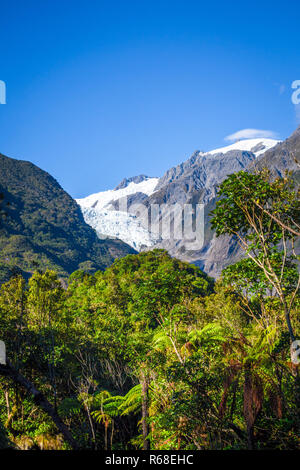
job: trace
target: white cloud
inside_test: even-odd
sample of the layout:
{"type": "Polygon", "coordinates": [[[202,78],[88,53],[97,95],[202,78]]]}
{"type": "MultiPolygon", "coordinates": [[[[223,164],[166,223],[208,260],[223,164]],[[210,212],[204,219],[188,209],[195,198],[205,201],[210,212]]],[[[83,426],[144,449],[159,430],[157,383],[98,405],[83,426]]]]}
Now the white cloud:
{"type": "Polygon", "coordinates": [[[269,130],[247,129],[243,129],[225,137],[224,141],[235,141],[241,139],[247,139],[264,138],[277,139],[278,137],[277,133],[274,132],[269,130]]]}

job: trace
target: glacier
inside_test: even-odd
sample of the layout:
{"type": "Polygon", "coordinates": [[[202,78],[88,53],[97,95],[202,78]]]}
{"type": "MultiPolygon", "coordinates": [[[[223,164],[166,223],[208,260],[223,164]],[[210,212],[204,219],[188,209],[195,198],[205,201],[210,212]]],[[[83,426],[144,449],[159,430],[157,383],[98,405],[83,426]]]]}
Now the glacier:
{"type": "Polygon", "coordinates": [[[93,194],[85,198],[75,199],[81,208],[85,222],[95,229],[99,238],[118,238],[134,248],[135,250],[140,251],[145,248],[153,246],[160,240],[147,230],[136,216],[127,212],[115,210],[111,203],[128,196],[140,193],[149,196],[153,194],[160,178],[153,178],[145,177],[144,181],[137,183],[133,181],[123,188],[105,191],[93,194]]]}

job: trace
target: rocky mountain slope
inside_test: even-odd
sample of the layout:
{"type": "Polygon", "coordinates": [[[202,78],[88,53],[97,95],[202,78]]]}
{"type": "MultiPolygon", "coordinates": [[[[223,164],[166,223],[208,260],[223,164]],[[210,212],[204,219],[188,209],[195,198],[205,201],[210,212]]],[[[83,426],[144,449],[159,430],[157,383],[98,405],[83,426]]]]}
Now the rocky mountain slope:
{"type": "Polygon", "coordinates": [[[99,240],[95,232],[84,220],[78,204],[65,192],[54,178],[36,166],[29,162],[12,159],[0,154],[0,192],[4,197],[1,206],[5,215],[1,217],[0,228],[0,267],[1,279],[5,278],[11,270],[19,269],[25,273],[29,273],[36,269],[54,268],[62,276],[69,274],[79,268],[92,271],[104,268],[112,263],[114,259],[135,251],[120,240],[99,240]]]}
{"type": "Polygon", "coordinates": [[[81,206],[85,221],[95,228],[100,238],[104,235],[112,235],[120,238],[138,250],[149,249],[156,247],[167,249],[170,254],[198,265],[210,274],[217,276],[226,263],[239,256],[237,248],[230,240],[215,241],[209,226],[209,212],[213,209],[217,191],[217,186],[231,173],[245,169],[264,154],[268,150],[277,145],[278,141],[270,139],[251,139],[238,142],[223,148],[213,150],[206,153],[197,151],[186,161],[169,170],[159,179],[140,176],[123,180],[114,190],[95,194],[83,199],[76,200],[81,206]],[[162,223],[167,222],[172,218],[172,207],[176,204],[205,205],[204,212],[204,245],[202,242],[191,250],[185,238],[177,239],[170,237],[163,238],[161,231],[162,223]],[[149,222],[150,208],[160,206],[160,212],[151,215],[151,226],[149,222]]]}
{"type": "Polygon", "coordinates": [[[260,170],[265,167],[269,168],[274,176],[283,176],[286,170],[294,172],[298,172],[300,169],[300,125],[291,136],[281,143],[268,151],[261,156],[250,168],[254,168],[260,170]]]}
{"type": "Polygon", "coordinates": [[[242,255],[238,246],[232,238],[228,237],[216,238],[210,227],[210,212],[214,209],[219,185],[228,175],[242,170],[246,170],[257,162],[269,151],[278,147],[280,142],[269,139],[252,139],[238,142],[230,146],[214,150],[208,153],[197,152],[188,160],[182,164],[170,170],[161,178],[156,189],[158,189],[149,199],[149,204],[161,204],[162,202],[188,204],[195,205],[204,204],[203,238],[190,249],[190,244],[185,237],[179,240],[173,239],[163,240],[155,246],[167,249],[171,255],[198,265],[201,269],[211,276],[218,277],[224,267],[238,260],[242,255]]]}
{"type": "Polygon", "coordinates": [[[240,259],[243,254],[232,238],[226,237],[216,238],[210,227],[210,212],[215,208],[218,186],[230,174],[242,170],[253,171],[268,167],[274,176],[283,175],[286,170],[290,170],[297,176],[299,169],[294,161],[296,155],[300,162],[300,126],[288,139],[282,142],[271,139],[252,139],[240,141],[228,146],[207,152],[196,151],[188,160],[170,169],[159,179],[140,176],[123,180],[114,190],[99,193],[78,201],[82,209],[86,222],[96,229],[98,234],[115,235],[140,251],[154,247],[166,249],[171,255],[196,264],[210,276],[218,277],[224,267],[240,259]],[[203,209],[202,238],[191,246],[190,238],[173,236],[180,227],[182,220],[174,215],[174,207],[177,203],[183,207],[189,203],[194,210],[199,204],[203,209]],[[162,227],[164,223],[171,224],[170,236],[162,237],[162,227]],[[151,212],[156,207],[160,210],[151,212]]]}
{"type": "MultiPolygon", "coordinates": [[[[218,277],[224,267],[235,262],[243,256],[243,252],[232,238],[228,237],[223,237],[217,238],[210,228],[210,218],[209,213],[215,207],[217,186],[221,183],[226,176],[225,173],[229,174],[238,171],[237,167],[240,163],[242,169],[249,171],[261,170],[263,168],[268,168],[273,176],[283,176],[286,171],[291,171],[295,179],[299,180],[299,168],[295,162],[294,157],[300,162],[300,127],[291,136],[283,142],[277,142],[273,147],[269,147],[265,152],[261,152],[254,158],[250,156],[248,164],[244,166],[245,160],[241,160],[241,155],[237,153],[231,167],[230,159],[228,162],[229,167],[223,166],[224,172],[218,172],[218,178],[214,176],[216,184],[210,187],[204,186],[204,191],[210,194],[203,194],[203,190],[198,192],[199,196],[197,201],[206,203],[205,207],[204,226],[204,245],[198,250],[189,251],[185,250],[185,244],[184,240],[178,244],[170,244],[169,252],[173,255],[191,262],[201,267],[205,272],[214,277],[218,277]]],[[[231,152],[219,154],[214,152],[218,159],[222,159],[230,156],[231,152]]]]}

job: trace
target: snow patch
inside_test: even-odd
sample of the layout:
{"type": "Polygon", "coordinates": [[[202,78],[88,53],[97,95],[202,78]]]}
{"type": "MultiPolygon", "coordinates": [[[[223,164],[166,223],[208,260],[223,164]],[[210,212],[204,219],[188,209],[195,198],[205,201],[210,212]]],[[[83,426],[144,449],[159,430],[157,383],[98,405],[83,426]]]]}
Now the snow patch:
{"type": "Polygon", "coordinates": [[[279,140],[263,138],[257,138],[255,139],[250,139],[242,140],[238,141],[233,144],[220,148],[218,148],[206,153],[213,155],[219,153],[226,153],[233,150],[238,150],[252,152],[255,154],[256,158],[282,141],[279,140]]]}
{"type": "Polygon", "coordinates": [[[159,178],[149,178],[139,183],[130,182],[127,187],[121,189],[115,190],[109,190],[93,194],[85,198],[77,199],[76,200],[79,205],[86,208],[91,207],[99,209],[105,208],[110,202],[115,201],[123,197],[127,196],[132,195],[139,192],[143,193],[149,196],[154,193],[155,188],[157,185],[159,178]]]}

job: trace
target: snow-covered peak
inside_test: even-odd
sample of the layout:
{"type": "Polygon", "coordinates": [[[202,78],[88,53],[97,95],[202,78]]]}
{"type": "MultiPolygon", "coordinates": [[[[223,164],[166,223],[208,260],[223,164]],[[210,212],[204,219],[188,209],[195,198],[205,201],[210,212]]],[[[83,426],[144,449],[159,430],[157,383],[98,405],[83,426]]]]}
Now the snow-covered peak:
{"type": "Polygon", "coordinates": [[[141,174],[143,175],[140,175],[128,178],[124,178],[118,185],[114,190],[116,191],[117,190],[122,189],[126,187],[132,182],[137,183],[135,184],[140,183],[144,181],[146,181],[150,179],[148,176],[141,174]]]}
{"type": "Polygon", "coordinates": [[[276,145],[281,141],[279,140],[264,138],[257,138],[253,139],[247,139],[238,141],[230,145],[220,148],[215,149],[206,153],[213,155],[219,153],[226,153],[230,151],[235,150],[248,151],[254,153],[256,157],[262,154],[276,145]]]}
{"type": "Polygon", "coordinates": [[[110,201],[115,201],[126,196],[132,195],[139,192],[145,194],[149,196],[153,193],[158,182],[159,178],[148,178],[138,183],[131,181],[127,186],[120,189],[110,190],[105,191],[93,194],[85,198],[76,199],[77,203],[83,208],[83,207],[87,208],[91,207],[99,209],[102,209],[109,205],[110,201]]]}

